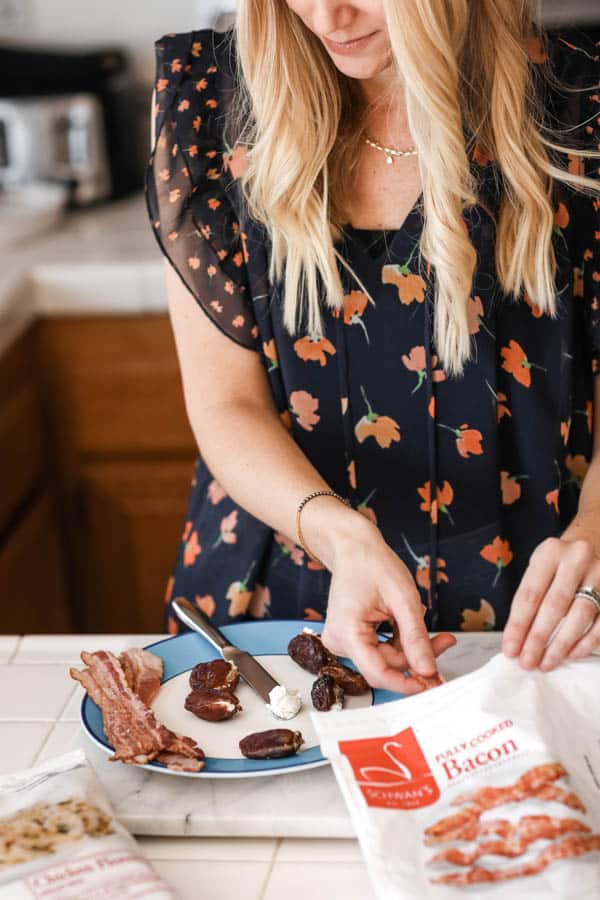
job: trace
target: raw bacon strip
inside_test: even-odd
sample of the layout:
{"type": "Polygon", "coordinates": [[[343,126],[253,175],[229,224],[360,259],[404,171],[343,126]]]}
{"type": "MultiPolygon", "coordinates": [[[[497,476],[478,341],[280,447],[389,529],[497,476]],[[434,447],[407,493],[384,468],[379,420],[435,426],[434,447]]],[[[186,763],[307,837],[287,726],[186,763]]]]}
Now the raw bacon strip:
{"type": "Polygon", "coordinates": [[[119,659],[129,686],[140,698],[149,707],[160,690],[160,684],[163,674],[163,660],[155,654],[140,648],[132,648],[121,652],[119,659]]]}
{"type": "Polygon", "coordinates": [[[203,751],[189,738],[180,736],[168,729],[157,720],[151,710],[130,688],[118,659],[111,652],[103,651],[88,653],[84,651],[80,655],[87,668],[80,670],[71,668],[70,673],[73,678],[79,681],[102,711],[104,730],[115,752],[111,759],[131,763],[145,764],[153,760],[164,750],[198,760],[204,759],[203,751]]]}
{"type": "Polygon", "coordinates": [[[525,817],[513,825],[507,821],[508,828],[500,839],[485,842],[469,850],[461,850],[457,848],[449,848],[437,854],[428,861],[433,864],[448,863],[463,866],[473,865],[481,856],[494,855],[516,858],[526,852],[530,845],[539,840],[556,838],[572,832],[591,833],[591,828],[578,819],[559,819],[546,816],[525,817]]]}
{"type": "Polygon", "coordinates": [[[459,805],[463,803],[472,803],[483,809],[489,809],[506,802],[514,802],[528,797],[547,784],[567,775],[566,769],[559,763],[548,763],[533,768],[524,774],[512,784],[500,787],[484,787],[458,796],[452,801],[452,805],[459,805]]]}
{"type": "Polygon", "coordinates": [[[570,837],[549,846],[539,853],[531,862],[512,868],[491,870],[481,867],[476,867],[463,871],[447,873],[430,880],[436,884],[466,885],[489,882],[498,882],[520,877],[530,876],[538,874],[556,860],[571,859],[600,849],[600,833],[590,835],[570,837]]]}

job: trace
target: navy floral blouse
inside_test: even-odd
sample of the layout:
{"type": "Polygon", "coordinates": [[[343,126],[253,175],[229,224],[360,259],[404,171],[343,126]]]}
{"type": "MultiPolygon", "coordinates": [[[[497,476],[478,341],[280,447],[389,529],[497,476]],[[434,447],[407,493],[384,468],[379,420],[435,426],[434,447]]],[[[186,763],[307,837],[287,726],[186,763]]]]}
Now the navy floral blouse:
{"type": "MultiPolygon", "coordinates": [[[[600,370],[600,199],[556,183],[554,242],[557,259],[558,317],[540,314],[525,293],[516,304],[501,293],[495,272],[494,251],[498,171],[476,146],[470,161],[485,202],[464,213],[465,223],[479,256],[469,305],[472,354],[462,377],[449,377],[439,365],[430,334],[434,273],[425,261],[418,263],[417,247],[423,220],[420,200],[397,231],[374,231],[347,226],[337,249],[351,263],[376,304],[338,261],[345,293],[343,313],[325,312],[326,335],[318,341],[305,334],[290,336],[281,323],[282,286],[268,280],[269,239],[265,229],[246,214],[238,180],[244,165],[245,146],[230,146],[223,117],[234,87],[234,33],[207,29],[163,35],[156,43],[156,138],[146,171],[145,197],[152,228],[159,246],[203,310],[229,338],[261,356],[283,424],[329,485],[379,526],[383,536],[411,570],[428,609],[425,621],[431,630],[503,629],[513,596],[535,545],[562,532],[576,512],[580,487],[592,454],[593,378],[600,370]]],[[[276,532],[233,502],[199,457],[196,464],[180,546],[166,593],[165,628],[172,633],[182,630],[169,605],[180,595],[196,602],[218,624],[267,617],[319,620],[326,612],[330,572],[309,559],[292,537],[276,532]]],[[[560,79],[587,90],[574,94],[547,88],[545,112],[559,128],[574,128],[563,139],[571,146],[600,150],[600,46],[590,29],[548,33],[548,50],[560,79]]],[[[598,176],[600,162],[568,155],[570,170],[598,176]]],[[[529,41],[529,57],[534,66],[546,59],[539,35],[529,41]]],[[[250,436],[240,435],[240,454],[250,436]]]]}

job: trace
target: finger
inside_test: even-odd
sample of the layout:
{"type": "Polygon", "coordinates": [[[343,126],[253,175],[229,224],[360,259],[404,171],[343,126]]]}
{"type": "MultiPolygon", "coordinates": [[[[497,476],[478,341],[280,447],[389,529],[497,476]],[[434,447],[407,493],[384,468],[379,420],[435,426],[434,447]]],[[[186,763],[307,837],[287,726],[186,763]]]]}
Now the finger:
{"type": "Polygon", "coordinates": [[[594,605],[584,598],[577,598],[572,604],[552,639],[547,647],[539,667],[544,671],[548,671],[554,668],[562,662],[580,639],[587,633],[594,623],[597,613],[594,605]]]}
{"type": "MultiPolygon", "coordinates": [[[[358,669],[365,678],[371,687],[391,690],[398,693],[415,693],[417,688],[421,689],[420,685],[412,679],[406,677],[401,669],[390,663],[380,649],[386,646],[378,641],[373,630],[374,645],[365,633],[349,636],[349,654],[358,669]]],[[[386,647],[387,653],[398,652],[395,648],[386,647]]]]}
{"type": "Polygon", "coordinates": [[[586,541],[569,542],[568,550],[564,551],[554,578],[540,606],[528,633],[520,655],[520,661],[523,667],[527,669],[538,666],[543,656],[552,634],[573,603],[575,593],[584,574],[588,571],[591,558],[591,549],[586,541]]]}
{"type": "Polygon", "coordinates": [[[600,648],[600,615],[597,615],[592,627],[577,643],[570,652],[568,656],[569,659],[581,659],[591,654],[600,648]]]}
{"type": "Polygon", "coordinates": [[[523,643],[543,598],[551,583],[557,566],[552,565],[550,554],[557,549],[553,544],[551,541],[545,541],[536,548],[532,554],[528,565],[512,600],[510,612],[503,634],[502,645],[502,650],[506,656],[518,656],[521,652],[523,643]]]}
{"type": "MultiPolygon", "coordinates": [[[[456,644],[457,640],[455,636],[448,632],[443,632],[429,639],[433,653],[436,658],[456,644]]],[[[392,648],[398,653],[393,662],[391,656],[388,661],[404,671],[410,667],[406,655],[399,645],[399,639],[397,644],[389,640],[381,643],[387,647],[392,648]]]]}
{"type": "MultiPolygon", "coordinates": [[[[437,671],[435,659],[430,638],[423,619],[421,601],[415,587],[414,592],[407,592],[395,604],[384,592],[384,600],[391,605],[400,635],[401,644],[410,666],[417,674],[424,676],[434,675],[437,671]]],[[[394,590],[397,594],[397,589],[394,585],[394,590]]]]}

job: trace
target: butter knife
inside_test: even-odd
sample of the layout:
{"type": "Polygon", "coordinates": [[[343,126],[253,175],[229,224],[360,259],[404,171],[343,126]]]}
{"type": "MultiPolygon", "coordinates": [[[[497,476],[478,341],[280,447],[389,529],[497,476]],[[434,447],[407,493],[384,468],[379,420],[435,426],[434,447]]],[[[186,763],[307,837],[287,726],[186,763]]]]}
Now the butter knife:
{"type": "Polygon", "coordinates": [[[256,660],[253,656],[232,644],[218,628],[214,626],[204,613],[185,598],[181,597],[173,600],[171,605],[179,619],[190,628],[205,637],[219,652],[225,660],[235,663],[241,675],[248,684],[267,704],[270,700],[269,695],[271,690],[280,685],[256,660]]]}

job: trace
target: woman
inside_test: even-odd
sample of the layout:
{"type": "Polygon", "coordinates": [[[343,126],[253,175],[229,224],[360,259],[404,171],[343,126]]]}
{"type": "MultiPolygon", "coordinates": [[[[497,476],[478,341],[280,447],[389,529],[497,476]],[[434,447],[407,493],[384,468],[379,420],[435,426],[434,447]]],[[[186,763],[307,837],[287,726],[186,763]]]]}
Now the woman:
{"type": "Polygon", "coordinates": [[[172,597],[188,596],[219,623],[264,617],[326,619],[323,640],[333,651],[351,657],[372,685],[407,691],[406,665],[422,676],[435,673],[435,657],[454,642],[442,629],[504,629],[503,648],[527,667],[549,668],[600,646],[600,574],[600,530],[595,512],[600,499],[600,454],[593,456],[593,410],[600,343],[600,189],[596,178],[600,146],[599,47],[588,32],[552,36],[530,20],[529,5],[521,0],[322,0],[239,0],[235,27],[221,34],[210,29],[166,35],[156,42],[155,141],[146,180],[148,212],[165,257],[170,308],[189,416],[200,450],[180,551],[167,593],[166,624],[172,634],[180,628],[169,606],[172,597]],[[400,636],[393,646],[378,643],[375,627],[385,619],[396,622],[400,636]]]}

